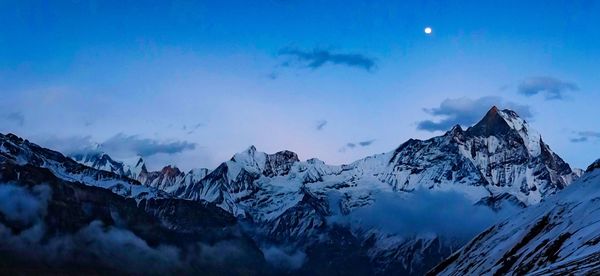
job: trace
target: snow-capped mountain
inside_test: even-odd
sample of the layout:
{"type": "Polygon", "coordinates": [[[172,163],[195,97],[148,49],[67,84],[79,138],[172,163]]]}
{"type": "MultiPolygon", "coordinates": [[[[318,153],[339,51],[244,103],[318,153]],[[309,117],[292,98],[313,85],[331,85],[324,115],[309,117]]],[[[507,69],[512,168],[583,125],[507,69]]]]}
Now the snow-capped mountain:
{"type": "MultiPolygon", "coordinates": [[[[139,200],[146,198],[160,198],[169,197],[167,193],[158,189],[142,185],[137,181],[126,177],[116,173],[104,170],[98,170],[79,163],[70,158],[66,157],[58,152],[43,148],[35,144],[11,134],[4,135],[0,133],[0,160],[9,160],[20,165],[29,165],[48,169],[57,177],[66,181],[83,183],[87,185],[96,186],[108,189],[117,194],[139,200]]],[[[105,160],[109,163],[110,157],[101,160],[105,160]]]]}
{"type": "Polygon", "coordinates": [[[168,165],[159,171],[149,172],[145,171],[136,179],[145,185],[162,190],[171,194],[184,189],[204,178],[210,171],[205,168],[193,169],[185,173],[181,171],[175,166],[168,165]]]}
{"type": "MultiPolygon", "coordinates": [[[[331,217],[349,215],[354,211],[371,205],[387,193],[409,194],[418,189],[433,191],[451,191],[463,194],[475,204],[487,205],[496,210],[507,204],[523,207],[539,203],[541,199],[564,188],[579,176],[544,143],[540,135],[513,111],[493,107],[479,123],[465,130],[458,125],[443,135],[426,140],[409,140],[393,151],[368,157],[346,165],[332,166],[316,159],[301,162],[295,153],[286,151],[269,154],[259,152],[252,146],[223,163],[201,180],[175,192],[176,197],[213,202],[236,216],[248,219],[257,225],[259,235],[271,242],[300,244],[305,248],[318,245],[323,235],[331,234],[331,217]]],[[[361,246],[370,260],[381,264],[380,272],[384,273],[391,267],[404,273],[422,273],[458,246],[460,242],[444,240],[437,235],[402,237],[380,231],[376,228],[365,229],[359,226],[352,230],[349,238],[361,246]]]]}
{"type": "Polygon", "coordinates": [[[267,266],[263,253],[253,240],[245,234],[235,217],[211,203],[178,199],[140,184],[134,181],[110,172],[97,170],[77,163],[57,152],[42,148],[12,134],[0,135],[0,245],[1,274],[82,275],[92,274],[111,275],[152,275],[156,274],[175,275],[264,275],[267,266]]]}
{"type": "Polygon", "coordinates": [[[598,244],[600,240],[600,160],[590,165],[583,176],[561,192],[547,198],[540,204],[526,209],[517,215],[510,218],[487,229],[472,240],[460,250],[433,269],[429,274],[436,275],[574,275],[595,275],[600,269],[600,252],[598,244]]]}
{"type": "Polygon", "coordinates": [[[185,173],[181,171],[175,166],[169,165],[164,167],[158,171],[148,171],[145,162],[141,156],[136,157],[130,160],[115,160],[101,150],[101,146],[99,144],[95,150],[88,151],[85,153],[79,153],[68,156],[78,162],[89,167],[99,170],[111,172],[121,176],[136,180],[142,184],[168,193],[172,193],[184,189],[192,184],[197,182],[206,176],[211,171],[205,168],[201,168],[193,169],[185,173]]]}
{"type": "Polygon", "coordinates": [[[130,165],[122,161],[116,161],[107,154],[102,151],[100,146],[98,145],[95,150],[88,151],[84,153],[71,154],[69,157],[78,162],[89,167],[96,169],[115,173],[116,174],[133,179],[137,179],[142,174],[146,173],[147,171],[143,157],[138,156],[133,163],[130,165]]]}
{"type": "Polygon", "coordinates": [[[464,131],[458,125],[444,135],[424,141],[410,140],[403,144],[392,153],[387,167],[380,178],[398,190],[410,191],[420,187],[443,190],[450,189],[464,192],[475,200],[507,194],[513,196],[526,205],[535,204],[542,198],[563,188],[579,176],[564,161],[550,150],[549,146],[544,143],[540,135],[513,111],[507,110],[499,110],[494,106],[480,122],[464,131]]]}
{"type": "Polygon", "coordinates": [[[443,135],[426,140],[410,139],[392,151],[367,157],[345,165],[333,166],[315,158],[303,161],[293,152],[283,151],[272,154],[260,152],[253,146],[237,154],[213,170],[197,169],[185,173],[174,166],[166,166],[161,171],[149,172],[141,158],[134,163],[116,161],[104,153],[87,156],[73,156],[80,164],[53,151],[44,149],[10,134],[0,136],[0,157],[12,160],[20,165],[29,164],[47,169],[62,179],[107,188],[120,195],[136,198],[140,204],[154,198],[178,198],[190,201],[210,202],[243,221],[248,232],[257,243],[281,246],[291,253],[298,251],[306,253],[306,262],[296,273],[330,273],[353,274],[359,271],[364,274],[422,274],[463,245],[467,241],[444,232],[430,231],[403,233],[388,228],[386,222],[368,223],[363,213],[386,201],[399,202],[414,200],[420,191],[431,193],[452,193],[468,199],[468,212],[488,207],[495,211],[516,207],[521,208],[539,203],[543,199],[565,188],[581,175],[550,150],[539,134],[514,112],[493,107],[480,122],[464,130],[459,126],[454,127],[443,135]]]}
{"type": "Polygon", "coordinates": [[[494,106],[480,122],[466,130],[456,126],[445,134],[425,141],[411,139],[401,145],[394,151],[365,158],[347,165],[330,166],[317,159],[300,162],[296,154],[288,151],[279,152],[271,155],[256,151],[254,147],[235,155],[228,161],[222,164],[205,178],[186,189],[182,197],[193,199],[205,199],[223,204],[223,208],[239,215],[245,215],[238,208],[236,202],[258,191],[261,186],[275,186],[261,184],[282,181],[296,184],[292,190],[299,191],[301,187],[317,187],[318,183],[326,182],[323,177],[339,183],[354,182],[366,180],[365,186],[377,186],[409,192],[421,187],[434,190],[454,190],[465,193],[475,201],[492,197],[514,197],[524,205],[536,204],[542,198],[563,188],[578,177],[579,173],[573,170],[543,142],[541,136],[513,111],[507,110],[500,111],[494,106]]]}

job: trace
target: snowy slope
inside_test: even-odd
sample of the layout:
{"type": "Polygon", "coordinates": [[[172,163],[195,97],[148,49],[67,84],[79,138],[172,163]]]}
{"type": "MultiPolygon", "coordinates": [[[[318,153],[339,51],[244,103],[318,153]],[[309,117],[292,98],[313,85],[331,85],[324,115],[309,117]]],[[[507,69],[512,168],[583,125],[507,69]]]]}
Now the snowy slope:
{"type": "MultiPolygon", "coordinates": [[[[252,239],[245,234],[234,217],[213,204],[167,197],[151,196],[137,201],[114,193],[115,189],[109,190],[93,186],[108,183],[108,179],[113,179],[112,183],[121,183],[125,189],[128,184],[117,175],[83,166],[56,152],[40,148],[10,134],[0,136],[0,257],[1,275],[218,275],[277,275],[267,270],[264,255],[252,239]],[[80,183],[63,180],[74,178],[84,174],[91,183],[80,183]],[[100,183],[93,180],[103,179],[100,183]]],[[[141,190],[150,188],[136,184],[141,190]]]]}
{"type": "MultiPolygon", "coordinates": [[[[225,209],[243,217],[247,210],[254,208],[244,202],[248,199],[251,204],[255,198],[259,201],[264,197],[278,196],[290,198],[284,202],[298,202],[303,195],[302,190],[309,190],[316,194],[325,193],[332,187],[337,185],[345,190],[357,191],[372,190],[389,190],[410,192],[419,188],[445,191],[450,190],[464,193],[475,202],[492,197],[503,198],[509,195],[524,205],[536,204],[544,197],[561,189],[579,176],[543,142],[541,137],[513,112],[508,110],[501,111],[493,107],[479,123],[464,132],[458,125],[444,135],[423,141],[412,139],[402,144],[394,151],[365,158],[347,165],[330,166],[315,158],[301,162],[295,153],[284,151],[273,154],[260,153],[253,146],[242,152],[234,155],[229,161],[223,163],[203,179],[183,190],[179,190],[177,195],[191,199],[203,199],[219,203],[225,209]]],[[[284,204],[276,208],[283,212],[288,205],[284,204]]],[[[262,202],[259,211],[266,207],[262,202]]]]}
{"type": "Polygon", "coordinates": [[[169,193],[175,193],[179,190],[183,190],[192,184],[197,182],[204,178],[210,171],[204,168],[193,169],[185,173],[175,166],[168,165],[159,171],[145,172],[139,175],[137,179],[140,182],[145,185],[162,190],[169,193]]]}
{"type": "Polygon", "coordinates": [[[140,174],[147,170],[143,158],[139,156],[131,160],[115,160],[103,151],[101,145],[96,145],[95,149],[82,153],[73,154],[68,157],[82,164],[95,169],[111,172],[121,176],[133,179],[137,179],[140,174]]]}
{"type": "Polygon", "coordinates": [[[600,159],[590,166],[584,175],[570,186],[536,206],[525,209],[519,214],[491,227],[476,237],[459,251],[437,266],[431,273],[441,275],[527,275],[595,274],[600,271],[600,159]]]}
{"type": "Polygon", "coordinates": [[[206,176],[210,171],[205,168],[201,168],[193,169],[185,173],[181,171],[175,166],[169,165],[164,167],[158,171],[148,171],[145,163],[142,157],[138,156],[129,160],[115,160],[101,150],[101,146],[99,144],[95,150],[84,153],[74,154],[68,157],[82,164],[95,169],[114,173],[118,175],[139,181],[141,184],[167,192],[168,193],[173,193],[179,190],[183,190],[193,183],[197,182],[206,176]]]}
{"type": "Polygon", "coordinates": [[[403,144],[394,152],[390,161],[390,165],[380,178],[389,183],[399,190],[410,191],[422,186],[429,189],[462,191],[475,200],[488,196],[496,196],[507,193],[514,196],[526,205],[538,203],[542,198],[563,188],[578,176],[565,162],[550,150],[538,133],[529,127],[527,123],[510,110],[499,110],[493,107],[480,122],[464,131],[458,125],[444,135],[423,141],[412,139],[403,144]]]}
{"type": "Polygon", "coordinates": [[[438,232],[403,234],[388,229],[382,224],[366,224],[355,216],[396,195],[399,201],[413,199],[416,192],[423,190],[435,193],[456,193],[467,198],[470,206],[487,206],[497,211],[510,207],[534,205],[570,184],[580,173],[574,171],[543,142],[542,137],[511,110],[499,110],[494,107],[475,125],[463,131],[458,125],[443,135],[426,140],[409,140],[390,152],[370,156],[347,165],[331,166],[316,158],[301,162],[295,152],[283,151],[272,154],[260,152],[253,146],[237,154],[213,170],[198,169],[185,173],[174,166],[167,166],[157,172],[148,172],[142,161],[121,163],[103,155],[76,158],[81,162],[94,166],[97,170],[77,163],[55,152],[40,148],[13,135],[1,136],[0,154],[7,158],[48,168],[61,178],[107,188],[126,196],[137,198],[159,196],[173,196],[191,200],[206,200],[248,223],[252,230],[254,238],[260,241],[308,252],[309,264],[317,268],[324,263],[312,264],[322,256],[341,254],[333,259],[341,263],[365,258],[373,265],[375,273],[422,274],[462,245],[464,241],[449,238],[438,232]],[[353,250],[355,260],[344,254],[345,250],[353,250]],[[138,181],[126,178],[135,176],[138,181]]]}
{"type": "MultiPolygon", "coordinates": [[[[458,125],[444,135],[423,141],[411,139],[390,152],[367,157],[347,165],[331,166],[317,159],[301,161],[295,153],[286,151],[269,154],[258,151],[252,146],[223,163],[201,180],[188,186],[185,190],[179,190],[174,194],[186,199],[211,201],[233,214],[253,222],[259,230],[257,235],[274,242],[306,246],[320,241],[330,230],[332,217],[350,215],[379,201],[389,193],[411,193],[416,190],[454,192],[465,195],[474,204],[487,205],[496,210],[506,205],[526,206],[538,203],[543,198],[562,189],[579,176],[544,143],[540,135],[515,113],[509,110],[498,110],[494,106],[476,126],[463,130],[458,125]]],[[[351,229],[353,237],[362,245],[370,259],[383,267],[381,272],[395,263],[394,270],[406,273],[422,273],[426,261],[430,267],[460,245],[458,241],[440,239],[438,235],[403,237],[376,228],[359,225],[351,229]]]]}
{"type": "Polygon", "coordinates": [[[28,141],[11,134],[4,135],[0,133],[0,158],[10,160],[20,165],[29,165],[48,169],[57,177],[70,182],[80,182],[88,185],[100,187],[108,189],[122,196],[134,198],[138,201],[145,198],[160,198],[169,197],[166,193],[160,190],[145,186],[134,180],[109,171],[99,170],[83,165],[65,156],[58,152],[43,148],[28,141]]]}
{"type": "MultiPolygon", "coordinates": [[[[259,191],[260,183],[256,182],[259,178],[270,179],[288,175],[292,166],[299,162],[297,155],[288,151],[284,151],[269,155],[261,152],[257,152],[255,147],[251,146],[246,151],[236,154],[228,161],[223,163],[200,181],[192,184],[183,190],[179,190],[176,195],[189,199],[198,200],[205,200],[217,203],[219,206],[237,216],[246,216],[246,206],[238,203],[259,191]]],[[[290,183],[287,188],[290,188],[297,193],[299,186],[290,183]]],[[[273,187],[276,191],[278,187],[273,187]]]]}

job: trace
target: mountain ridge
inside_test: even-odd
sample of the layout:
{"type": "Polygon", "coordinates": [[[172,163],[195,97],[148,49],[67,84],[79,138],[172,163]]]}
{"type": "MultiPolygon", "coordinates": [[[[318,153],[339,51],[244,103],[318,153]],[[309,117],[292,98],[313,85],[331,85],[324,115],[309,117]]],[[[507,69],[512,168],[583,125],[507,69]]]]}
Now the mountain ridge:
{"type": "MultiPolygon", "coordinates": [[[[234,215],[250,221],[264,234],[257,235],[271,242],[289,244],[303,244],[302,248],[309,251],[312,245],[318,247],[319,242],[314,237],[331,234],[330,217],[337,213],[347,215],[370,206],[387,193],[411,193],[420,189],[443,192],[451,191],[466,195],[474,204],[485,205],[496,211],[508,205],[520,208],[538,203],[544,198],[564,188],[579,175],[543,142],[540,135],[514,112],[492,108],[478,124],[463,131],[461,127],[455,127],[443,135],[424,140],[410,139],[390,152],[369,156],[351,163],[337,166],[326,164],[315,159],[299,161],[296,154],[287,154],[279,166],[282,173],[273,175],[265,171],[268,156],[278,155],[259,152],[252,146],[223,163],[203,179],[175,195],[183,198],[213,202],[234,215]]],[[[422,273],[426,272],[423,262],[417,260],[430,258],[428,263],[435,263],[435,254],[423,256],[418,253],[423,251],[434,252],[432,246],[440,246],[436,251],[448,251],[458,243],[445,239],[434,243],[438,236],[410,239],[400,242],[376,230],[373,235],[368,229],[359,229],[351,234],[356,242],[366,247],[370,261],[385,260],[384,256],[396,256],[381,263],[378,271],[385,274],[390,268],[407,273],[422,273]]]]}
{"type": "MultiPolygon", "coordinates": [[[[373,155],[342,165],[328,165],[316,158],[300,161],[296,153],[284,150],[271,154],[260,152],[253,146],[235,154],[212,171],[199,169],[184,173],[174,166],[165,166],[161,171],[149,172],[141,169],[136,181],[110,171],[104,177],[94,177],[102,171],[92,170],[58,153],[48,154],[32,144],[16,142],[8,134],[8,143],[1,139],[0,156],[17,160],[31,155],[40,159],[26,159],[67,179],[107,188],[120,195],[134,198],[139,203],[155,198],[174,198],[212,203],[240,220],[251,229],[253,239],[260,244],[274,244],[295,251],[306,252],[307,264],[300,270],[309,274],[325,264],[316,261],[321,256],[331,254],[340,266],[350,260],[337,250],[348,246],[357,253],[352,257],[355,263],[370,263],[375,274],[423,274],[465,242],[448,236],[452,233],[418,233],[414,235],[390,232],[379,227],[348,219],[373,208],[391,196],[400,200],[414,198],[421,191],[434,194],[448,194],[464,196],[471,208],[488,207],[495,212],[537,204],[543,199],[567,187],[578,175],[558,155],[554,154],[537,133],[515,113],[509,110],[500,110],[493,107],[478,124],[464,130],[457,125],[443,135],[424,140],[409,139],[390,152],[373,155]],[[327,239],[338,242],[333,244],[327,243],[327,239]],[[336,220],[350,223],[340,225],[336,220]]],[[[331,270],[335,271],[334,263],[329,263],[331,270]]]]}
{"type": "Polygon", "coordinates": [[[566,273],[581,275],[596,274],[600,269],[600,254],[597,247],[600,225],[598,225],[599,209],[598,199],[600,194],[600,159],[590,165],[583,176],[561,192],[549,197],[539,205],[525,209],[518,214],[490,227],[474,238],[460,250],[450,256],[431,270],[428,275],[455,275],[478,274],[511,275],[558,275],[566,273]]]}

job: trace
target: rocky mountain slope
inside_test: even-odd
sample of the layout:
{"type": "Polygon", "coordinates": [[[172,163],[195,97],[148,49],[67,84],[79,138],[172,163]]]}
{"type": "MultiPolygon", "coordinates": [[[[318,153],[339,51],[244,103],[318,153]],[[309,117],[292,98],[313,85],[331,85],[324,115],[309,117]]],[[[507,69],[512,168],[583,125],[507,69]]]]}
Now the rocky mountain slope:
{"type": "Polygon", "coordinates": [[[69,157],[82,164],[95,169],[111,172],[121,176],[133,179],[137,179],[140,174],[148,173],[144,161],[142,157],[137,157],[134,164],[129,165],[121,161],[117,161],[112,158],[102,150],[100,145],[97,145],[94,150],[89,150],[84,153],[78,153],[70,155],[69,157]]]}
{"type": "Polygon", "coordinates": [[[204,178],[211,171],[205,168],[193,169],[185,173],[175,166],[168,165],[157,171],[148,171],[145,163],[142,157],[137,157],[130,165],[126,162],[115,160],[101,150],[100,145],[94,150],[88,151],[84,153],[73,154],[68,157],[82,164],[95,169],[114,173],[120,176],[136,180],[144,185],[170,193],[175,193],[178,189],[182,189],[204,178]]]}
{"type": "Polygon", "coordinates": [[[458,125],[442,136],[423,141],[412,139],[402,144],[394,151],[365,158],[348,165],[330,166],[317,159],[300,162],[296,154],[288,151],[279,152],[271,155],[259,152],[253,147],[232,157],[200,181],[184,189],[179,189],[177,195],[192,199],[205,199],[218,203],[225,209],[237,215],[244,215],[237,201],[259,191],[260,186],[274,186],[278,180],[297,184],[292,190],[298,191],[302,188],[319,187],[328,180],[339,184],[360,181],[369,182],[361,187],[410,192],[419,188],[438,190],[455,190],[466,194],[475,201],[490,197],[512,196],[525,205],[536,204],[545,196],[563,188],[578,177],[578,173],[574,171],[544,143],[540,135],[529,127],[527,123],[510,110],[501,111],[493,107],[478,124],[463,131],[458,125]],[[267,180],[268,185],[258,185],[267,180]]]}
{"type": "Polygon", "coordinates": [[[136,189],[147,191],[152,189],[109,172],[100,171],[78,164],[56,152],[38,147],[13,135],[1,135],[0,141],[0,270],[3,274],[64,275],[99,274],[138,275],[158,274],[207,275],[243,274],[254,275],[264,274],[267,268],[263,254],[250,237],[243,232],[235,217],[211,203],[178,199],[159,192],[145,192],[133,193],[136,189]]]}
{"type": "Polygon", "coordinates": [[[600,240],[600,159],[590,166],[582,177],[564,190],[548,198],[540,204],[526,209],[519,214],[489,228],[470,241],[467,245],[433,269],[429,274],[434,275],[563,275],[567,274],[582,275],[592,275],[600,272],[600,252],[598,244],[600,240]]]}
{"type": "MultiPolygon", "coordinates": [[[[543,199],[563,189],[580,175],[573,170],[543,142],[542,137],[514,112],[493,107],[477,125],[464,129],[457,125],[443,135],[426,140],[409,140],[390,152],[367,157],[347,165],[333,166],[316,159],[301,161],[295,153],[288,151],[266,154],[252,146],[210,171],[203,169],[183,173],[176,167],[168,166],[157,172],[148,172],[142,162],[137,162],[135,171],[106,156],[73,158],[99,169],[90,168],[60,154],[37,146],[13,135],[0,135],[0,157],[21,166],[30,165],[48,170],[62,180],[106,188],[121,196],[134,199],[139,207],[153,200],[184,200],[188,202],[208,202],[241,221],[246,231],[261,248],[277,248],[276,259],[295,264],[286,266],[283,272],[293,274],[366,274],[421,275],[453,252],[476,234],[445,226],[454,224],[468,212],[472,217],[460,223],[471,223],[472,231],[491,225],[498,213],[537,204],[543,199]],[[420,225],[423,221],[445,221],[445,225],[420,225]]],[[[145,210],[154,217],[170,212],[145,210]]],[[[183,222],[192,223],[193,210],[188,216],[183,216],[183,222]]],[[[182,221],[166,224],[178,229],[182,221]]],[[[264,256],[272,262],[273,253],[264,256]]]]}
{"type": "MultiPolygon", "coordinates": [[[[308,252],[315,248],[322,248],[322,236],[332,237],[332,227],[339,218],[351,218],[355,212],[371,207],[391,193],[409,197],[415,191],[421,190],[459,193],[475,204],[489,206],[496,210],[507,204],[522,207],[539,203],[541,199],[564,188],[579,176],[544,143],[540,135],[515,113],[509,110],[499,110],[494,107],[474,126],[464,130],[457,126],[443,135],[422,141],[412,139],[402,144],[394,151],[365,158],[347,165],[331,166],[317,159],[301,161],[295,153],[284,151],[273,154],[260,153],[253,146],[227,160],[201,180],[175,192],[176,197],[213,202],[230,213],[250,221],[258,228],[257,239],[274,243],[292,245],[308,252]]],[[[408,237],[384,231],[375,226],[362,225],[359,221],[346,228],[348,242],[356,245],[375,267],[375,272],[384,273],[421,274],[466,241],[442,237],[443,233],[412,234],[408,237]]]]}
{"type": "Polygon", "coordinates": [[[66,157],[58,152],[43,148],[26,140],[11,134],[4,135],[0,133],[0,158],[21,165],[30,165],[50,170],[55,176],[66,181],[83,183],[87,185],[96,186],[111,190],[115,193],[126,197],[130,197],[139,200],[146,198],[161,198],[170,196],[166,192],[140,184],[138,181],[122,176],[116,173],[92,168],[79,163],[70,158],[66,157]]]}

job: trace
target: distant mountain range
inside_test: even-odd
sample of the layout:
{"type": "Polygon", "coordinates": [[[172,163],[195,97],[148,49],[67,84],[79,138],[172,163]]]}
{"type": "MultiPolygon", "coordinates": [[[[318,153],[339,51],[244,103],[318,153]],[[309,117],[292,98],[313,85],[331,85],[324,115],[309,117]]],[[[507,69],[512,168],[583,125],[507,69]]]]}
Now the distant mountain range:
{"type": "MultiPolygon", "coordinates": [[[[0,136],[0,186],[18,190],[47,204],[35,223],[17,224],[10,219],[9,210],[1,209],[0,221],[14,236],[39,224],[50,230],[34,242],[37,246],[56,236],[69,236],[100,224],[103,234],[122,231],[135,238],[146,256],[163,257],[165,247],[175,252],[169,257],[176,260],[160,267],[164,272],[197,274],[201,271],[219,274],[263,274],[422,275],[435,266],[431,272],[458,275],[516,271],[530,272],[548,267],[560,261],[578,262],[558,255],[542,262],[533,256],[542,242],[518,244],[517,249],[497,254],[488,249],[497,246],[500,253],[514,241],[509,238],[528,228],[536,228],[535,219],[492,227],[458,250],[480,231],[511,214],[530,217],[531,210],[552,211],[546,198],[556,199],[570,190],[573,182],[588,183],[595,172],[591,169],[582,177],[583,171],[572,168],[550,149],[539,134],[514,112],[492,107],[478,123],[465,130],[457,125],[443,135],[426,140],[410,139],[392,151],[367,157],[346,165],[333,166],[316,159],[300,160],[296,153],[288,151],[266,154],[252,146],[211,170],[203,168],[183,172],[174,166],[166,166],[160,171],[148,171],[141,157],[132,164],[115,160],[98,149],[68,158],[57,152],[45,149],[11,134],[0,136]],[[438,221],[474,222],[465,229],[434,224],[438,221]],[[49,199],[39,199],[36,188],[49,186],[49,199]],[[232,253],[225,259],[206,255],[212,249],[215,255],[232,253]],[[189,256],[202,255],[201,262],[189,261],[189,256]],[[49,206],[55,205],[71,210],[72,214],[49,206]],[[191,249],[185,245],[191,243],[197,245],[191,249]]],[[[90,264],[75,262],[67,257],[57,261],[41,254],[35,265],[41,269],[68,267],[85,270],[90,264]]],[[[108,271],[130,273],[107,260],[94,264],[108,271]]],[[[17,241],[0,252],[22,252],[17,241]]],[[[28,258],[15,258],[13,268],[24,268],[28,258]]],[[[567,226],[551,232],[557,240],[567,226]]],[[[555,210],[556,215],[571,216],[573,212],[555,210]]],[[[564,246],[548,240],[544,246],[564,246]]]]}

